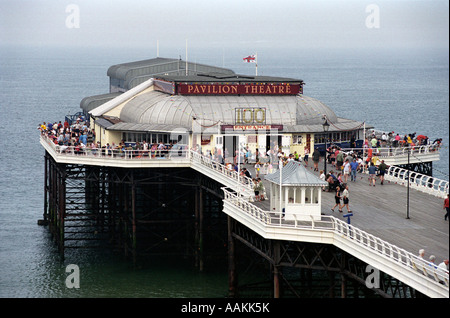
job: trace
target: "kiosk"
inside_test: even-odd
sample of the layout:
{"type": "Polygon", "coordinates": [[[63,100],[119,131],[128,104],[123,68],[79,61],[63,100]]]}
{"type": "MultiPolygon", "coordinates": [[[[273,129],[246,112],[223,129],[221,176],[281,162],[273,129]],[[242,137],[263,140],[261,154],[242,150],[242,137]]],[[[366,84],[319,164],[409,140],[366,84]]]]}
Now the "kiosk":
{"type": "Polygon", "coordinates": [[[270,207],[271,211],[284,211],[284,216],[285,220],[309,221],[314,220],[321,220],[321,199],[322,187],[327,185],[327,183],[308,171],[306,167],[301,163],[296,161],[290,161],[284,166],[273,173],[265,176],[265,179],[270,182],[270,195],[271,193],[270,207]]]}

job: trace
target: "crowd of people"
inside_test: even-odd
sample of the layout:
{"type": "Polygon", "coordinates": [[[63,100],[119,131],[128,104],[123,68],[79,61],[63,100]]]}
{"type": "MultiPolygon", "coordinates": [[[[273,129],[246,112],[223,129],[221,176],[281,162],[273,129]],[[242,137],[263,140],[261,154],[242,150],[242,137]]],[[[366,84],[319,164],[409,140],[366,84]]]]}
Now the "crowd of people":
{"type": "Polygon", "coordinates": [[[427,136],[420,134],[418,136],[416,132],[403,135],[397,134],[393,132],[377,134],[374,131],[369,138],[370,140],[366,138],[364,142],[365,147],[370,145],[372,148],[381,147],[405,147],[428,146],[434,146],[439,147],[442,143],[442,138],[438,138],[433,141],[427,136]]]}
{"type": "Polygon", "coordinates": [[[418,254],[418,258],[425,261],[429,263],[429,266],[433,267],[434,269],[438,268],[443,270],[447,272],[448,274],[448,259],[444,259],[443,261],[438,264],[436,264],[436,259],[435,255],[430,255],[428,258],[428,260],[425,259],[425,249],[420,249],[418,254]]]}
{"type": "Polygon", "coordinates": [[[123,139],[119,144],[109,143],[102,145],[100,141],[95,142],[95,130],[90,129],[90,122],[82,116],[80,116],[70,124],[66,119],[63,124],[61,121],[52,123],[43,122],[38,128],[41,132],[55,144],[59,146],[60,152],[65,152],[69,151],[75,154],[82,154],[88,152],[95,154],[100,153],[103,155],[113,155],[124,156],[128,153],[129,155],[138,157],[142,156],[159,157],[165,157],[169,151],[181,152],[185,148],[173,141],[165,145],[162,141],[151,143],[144,140],[140,142],[126,143],[123,139]]]}
{"type": "Polygon", "coordinates": [[[61,121],[57,122],[43,122],[38,128],[41,132],[41,134],[44,134],[56,144],[60,146],[72,147],[76,148],[76,151],[81,151],[83,148],[88,147],[97,146],[92,144],[95,139],[95,131],[90,129],[89,121],[85,120],[84,116],[80,116],[70,125],[67,119],[62,123],[61,121]]]}

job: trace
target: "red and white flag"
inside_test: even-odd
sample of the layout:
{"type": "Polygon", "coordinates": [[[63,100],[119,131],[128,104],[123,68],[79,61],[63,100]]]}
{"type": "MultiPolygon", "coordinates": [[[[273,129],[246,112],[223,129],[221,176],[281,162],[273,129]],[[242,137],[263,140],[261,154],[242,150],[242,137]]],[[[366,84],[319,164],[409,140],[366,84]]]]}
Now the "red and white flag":
{"type": "Polygon", "coordinates": [[[252,55],[248,56],[242,59],[246,62],[251,63],[256,63],[256,55],[252,55]]]}

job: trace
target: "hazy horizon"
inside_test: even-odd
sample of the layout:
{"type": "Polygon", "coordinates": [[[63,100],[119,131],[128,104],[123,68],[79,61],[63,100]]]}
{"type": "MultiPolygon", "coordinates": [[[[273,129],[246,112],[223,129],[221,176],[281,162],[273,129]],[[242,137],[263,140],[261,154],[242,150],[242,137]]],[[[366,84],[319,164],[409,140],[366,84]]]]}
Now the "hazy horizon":
{"type": "Polygon", "coordinates": [[[204,47],[215,49],[240,48],[250,53],[267,48],[291,49],[394,48],[424,48],[436,50],[449,50],[449,2],[439,0],[357,1],[329,0],[307,1],[283,0],[272,2],[264,0],[229,1],[183,0],[151,1],[131,0],[126,2],[114,0],[110,1],[100,0],[95,1],[79,0],[72,1],[16,0],[0,0],[0,45],[29,45],[45,47],[57,46],[70,47],[141,47],[156,51],[157,45],[163,54],[164,49],[185,48],[186,44],[191,49],[204,47]]]}

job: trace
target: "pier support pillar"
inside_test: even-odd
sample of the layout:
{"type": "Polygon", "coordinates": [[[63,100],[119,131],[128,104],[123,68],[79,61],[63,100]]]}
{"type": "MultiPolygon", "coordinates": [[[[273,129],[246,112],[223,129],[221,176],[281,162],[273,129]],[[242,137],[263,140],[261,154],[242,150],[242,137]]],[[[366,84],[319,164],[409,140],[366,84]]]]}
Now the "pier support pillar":
{"type": "Polygon", "coordinates": [[[344,272],[345,268],[345,265],[347,261],[345,254],[342,254],[341,257],[340,271],[341,273],[341,298],[347,298],[347,277],[344,272]]]}
{"type": "Polygon", "coordinates": [[[280,298],[280,271],[279,273],[280,268],[279,264],[280,260],[280,243],[277,241],[273,241],[273,257],[274,261],[273,268],[273,283],[274,291],[273,289],[274,298],[280,298]]]}
{"type": "Polygon", "coordinates": [[[229,297],[235,297],[236,295],[237,278],[235,258],[235,241],[232,234],[232,225],[233,219],[229,216],[227,217],[228,231],[228,281],[229,285],[228,294],[229,297]]]}
{"type": "MultiPolygon", "coordinates": [[[[132,227],[132,253],[133,261],[136,262],[136,255],[137,251],[136,250],[137,246],[136,225],[136,187],[133,179],[132,181],[131,196],[131,205],[132,221],[131,219],[132,227]]],[[[132,180],[133,178],[133,173],[132,175],[132,180]]]]}
{"type": "Polygon", "coordinates": [[[199,271],[203,271],[203,213],[203,196],[202,191],[200,183],[196,188],[195,193],[195,241],[196,249],[195,253],[196,257],[196,265],[199,269],[199,271]]]}
{"type": "Polygon", "coordinates": [[[49,155],[46,151],[44,158],[45,158],[45,162],[44,167],[45,167],[44,172],[44,208],[43,219],[43,223],[47,223],[48,221],[48,181],[49,167],[48,169],[49,161],[49,155]]]}

